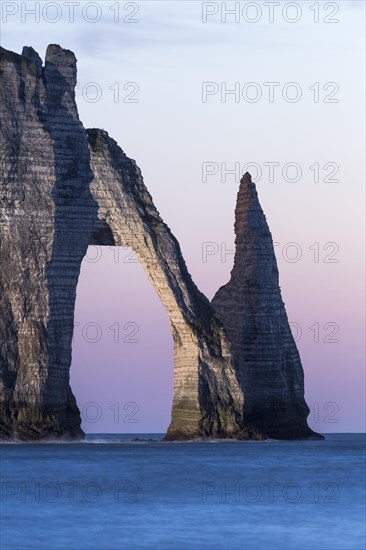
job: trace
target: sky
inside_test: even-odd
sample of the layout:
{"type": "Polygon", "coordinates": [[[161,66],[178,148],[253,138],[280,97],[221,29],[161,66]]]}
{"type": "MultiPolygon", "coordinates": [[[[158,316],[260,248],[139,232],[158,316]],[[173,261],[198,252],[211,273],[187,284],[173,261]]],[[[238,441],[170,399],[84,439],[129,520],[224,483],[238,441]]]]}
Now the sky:
{"type": "MultiPolygon", "coordinates": [[[[129,156],[137,161],[158,211],[178,239],[189,270],[197,286],[211,299],[218,288],[228,281],[233,262],[235,201],[241,174],[247,170],[253,175],[275,244],[283,298],[302,359],[311,428],[321,432],[359,432],[365,430],[364,313],[364,3],[360,1],[316,2],[230,2],[168,1],[106,2],[1,2],[1,46],[20,53],[24,45],[33,46],[43,58],[48,44],[56,43],[75,52],[78,62],[77,100],[80,117],[86,128],[97,127],[107,130],[129,156]]],[[[77,292],[71,383],[81,410],[85,432],[164,432],[170,422],[173,380],[173,344],[167,314],[130,249],[90,247],[82,266],[77,292]]]]}

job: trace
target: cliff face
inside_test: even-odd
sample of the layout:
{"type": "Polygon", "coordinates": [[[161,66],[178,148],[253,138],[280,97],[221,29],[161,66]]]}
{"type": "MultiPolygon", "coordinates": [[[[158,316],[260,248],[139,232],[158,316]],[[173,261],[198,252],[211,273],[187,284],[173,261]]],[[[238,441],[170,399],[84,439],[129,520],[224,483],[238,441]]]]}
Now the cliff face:
{"type": "Polygon", "coordinates": [[[161,219],[143,182],[139,169],[104,131],[96,130],[85,131],[79,119],[75,101],[76,61],[74,53],[51,44],[47,50],[44,68],[37,53],[31,48],[24,48],[22,56],[0,49],[0,158],[1,166],[0,233],[0,340],[1,352],[0,375],[0,436],[12,438],[34,439],[50,436],[82,436],[79,412],[69,384],[69,375],[76,289],[81,263],[89,244],[132,246],[169,314],[174,340],[174,398],[171,424],[167,438],[188,438],[200,436],[229,437],[251,437],[243,428],[243,393],[237,381],[227,338],[210,304],[193,283],[183,260],[178,243],[161,219]]]}
{"type": "Polygon", "coordinates": [[[259,201],[255,185],[247,172],[242,178],[238,195],[235,216],[236,249],[233,268],[230,281],[224,286],[220,288],[212,300],[212,304],[223,322],[232,347],[238,380],[245,393],[244,415],[246,423],[254,425],[268,437],[289,439],[293,438],[320,437],[309,429],[306,421],[309,411],[304,399],[304,375],[298,351],[290,329],[279,285],[279,274],[273,246],[272,237],[259,201]]]}
{"type": "Polygon", "coordinates": [[[231,280],[213,299],[214,308],[194,284],[188,272],[177,241],[160,217],[144,184],[139,168],[103,130],[85,130],[80,122],[75,101],[76,61],[74,53],[53,44],[47,48],[45,66],[33,48],[25,47],[21,56],[0,48],[0,438],[38,439],[50,436],[82,437],[79,412],[69,382],[76,290],[81,263],[89,245],[132,246],[168,313],[174,341],[174,393],[172,419],[166,439],[184,439],[197,437],[262,438],[264,434],[274,437],[307,437],[313,435],[305,423],[308,411],[303,394],[303,373],[298,353],[289,328],[278,284],[278,273],[270,233],[249,175],[241,183],[236,214],[237,250],[231,280]]]}

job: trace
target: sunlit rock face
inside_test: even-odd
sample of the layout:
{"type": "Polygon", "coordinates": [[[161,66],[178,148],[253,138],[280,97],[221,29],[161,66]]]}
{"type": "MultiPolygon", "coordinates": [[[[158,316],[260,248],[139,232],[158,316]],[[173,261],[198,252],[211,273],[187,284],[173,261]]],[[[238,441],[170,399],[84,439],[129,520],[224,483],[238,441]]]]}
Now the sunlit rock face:
{"type": "Polygon", "coordinates": [[[177,241],[160,217],[144,184],[138,167],[103,130],[84,130],[79,118],[75,101],[76,61],[74,53],[52,44],[47,50],[44,67],[38,54],[31,47],[25,47],[21,56],[0,48],[0,150],[1,176],[0,199],[0,396],[0,434],[2,438],[37,439],[48,437],[82,437],[79,412],[69,382],[76,288],[82,260],[90,244],[128,246],[133,248],[169,315],[174,342],[174,395],[171,424],[166,435],[168,439],[185,439],[199,437],[260,438],[261,434],[254,428],[247,429],[243,417],[244,404],[243,391],[237,380],[229,343],[221,322],[208,301],[192,282],[177,241]]]}
{"type": "Polygon", "coordinates": [[[255,426],[268,437],[288,439],[318,437],[307,425],[308,408],[304,399],[304,376],[300,358],[288,321],[279,285],[279,276],[272,238],[266,219],[258,199],[256,188],[248,172],[242,178],[238,195],[235,216],[236,251],[230,281],[218,291],[211,302],[225,326],[234,358],[238,380],[245,393],[244,417],[247,424],[255,426]]]}

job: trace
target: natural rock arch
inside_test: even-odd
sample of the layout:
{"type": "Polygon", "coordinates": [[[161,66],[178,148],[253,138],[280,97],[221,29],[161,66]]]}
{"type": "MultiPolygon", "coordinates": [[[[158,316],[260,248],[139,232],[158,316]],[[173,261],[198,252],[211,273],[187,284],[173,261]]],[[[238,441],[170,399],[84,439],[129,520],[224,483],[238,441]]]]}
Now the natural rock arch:
{"type": "Polygon", "coordinates": [[[167,438],[189,438],[201,436],[243,437],[243,393],[237,381],[227,338],[209,302],[193,283],[181,254],[178,242],[161,219],[143,182],[139,169],[103,130],[85,131],[79,119],[75,101],[76,59],[72,52],[53,45],[48,47],[44,68],[37,52],[25,47],[22,56],[1,49],[0,67],[3,78],[1,97],[1,148],[5,150],[1,218],[1,261],[0,292],[0,340],[2,344],[0,385],[1,391],[1,432],[4,437],[37,438],[53,435],[81,436],[80,417],[69,383],[69,375],[76,289],[81,263],[89,244],[130,246],[135,252],[169,314],[174,342],[174,393],[172,418],[167,438]]]}
{"type": "Polygon", "coordinates": [[[90,186],[92,196],[98,205],[97,219],[91,240],[92,244],[126,246],[133,249],[169,315],[174,344],[174,394],[172,420],[166,437],[175,438],[208,435],[220,437],[234,435],[241,437],[243,401],[242,393],[237,382],[226,336],[207,299],[198,291],[189,274],[177,241],[159,215],[143,182],[141,173],[135,162],[128,158],[106,132],[95,129],[87,130],[91,154],[91,167],[95,177],[90,186]]]}
{"type": "Polygon", "coordinates": [[[33,48],[25,47],[21,56],[0,48],[0,165],[1,169],[0,230],[0,438],[35,439],[50,436],[82,436],[80,416],[69,382],[76,288],[82,260],[90,244],[128,246],[134,250],[168,313],[174,341],[174,392],[171,423],[166,437],[170,439],[202,437],[260,438],[264,436],[279,438],[315,437],[306,422],[309,410],[305,402],[303,372],[299,355],[292,337],[280,291],[277,266],[270,232],[249,173],[241,181],[236,212],[236,255],[231,280],[216,293],[212,306],[191,280],[177,241],[160,217],[144,184],[138,167],[103,130],[93,129],[85,131],[79,119],[75,101],[76,61],[74,53],[52,44],[47,48],[45,67],[33,48]]]}

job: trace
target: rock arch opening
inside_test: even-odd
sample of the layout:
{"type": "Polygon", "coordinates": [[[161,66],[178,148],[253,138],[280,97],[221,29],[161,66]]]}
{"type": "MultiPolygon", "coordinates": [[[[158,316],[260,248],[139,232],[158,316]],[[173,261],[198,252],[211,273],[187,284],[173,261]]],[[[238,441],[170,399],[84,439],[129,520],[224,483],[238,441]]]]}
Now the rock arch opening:
{"type": "Polygon", "coordinates": [[[70,372],[70,384],[81,415],[82,429],[86,433],[165,433],[170,423],[173,395],[173,342],[167,313],[131,248],[123,247],[92,245],[83,260],[77,287],[72,348],[72,360],[70,372]]]}

